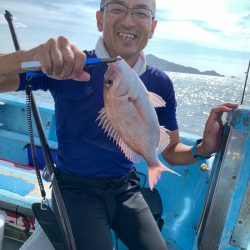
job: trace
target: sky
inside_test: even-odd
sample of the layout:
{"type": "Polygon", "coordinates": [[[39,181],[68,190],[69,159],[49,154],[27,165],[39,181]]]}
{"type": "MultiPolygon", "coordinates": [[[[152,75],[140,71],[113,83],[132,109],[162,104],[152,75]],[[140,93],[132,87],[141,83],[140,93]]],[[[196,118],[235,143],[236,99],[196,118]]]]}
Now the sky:
{"type": "MultiPolygon", "coordinates": [[[[146,54],[153,54],[158,57],[181,65],[198,68],[200,71],[213,70],[223,75],[240,77],[244,79],[250,57],[250,0],[156,0],[157,6],[156,18],[158,22],[154,35],[145,49],[146,54]]],[[[14,17],[15,29],[22,49],[29,49],[38,45],[48,40],[49,38],[63,35],[73,42],[81,49],[93,49],[98,38],[101,34],[96,27],[95,15],[96,11],[99,7],[99,1],[93,0],[52,0],[0,0],[0,53],[8,53],[14,51],[14,47],[7,23],[4,17],[5,10],[10,11],[14,17]]]]}

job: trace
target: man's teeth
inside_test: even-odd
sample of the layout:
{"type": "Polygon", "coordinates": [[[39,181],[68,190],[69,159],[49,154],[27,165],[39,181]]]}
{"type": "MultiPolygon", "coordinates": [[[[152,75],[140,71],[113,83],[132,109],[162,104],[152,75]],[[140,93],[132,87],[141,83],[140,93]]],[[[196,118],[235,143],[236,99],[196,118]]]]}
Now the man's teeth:
{"type": "Polygon", "coordinates": [[[129,39],[134,39],[137,37],[133,34],[129,34],[120,32],[118,33],[119,37],[123,37],[129,39]]]}

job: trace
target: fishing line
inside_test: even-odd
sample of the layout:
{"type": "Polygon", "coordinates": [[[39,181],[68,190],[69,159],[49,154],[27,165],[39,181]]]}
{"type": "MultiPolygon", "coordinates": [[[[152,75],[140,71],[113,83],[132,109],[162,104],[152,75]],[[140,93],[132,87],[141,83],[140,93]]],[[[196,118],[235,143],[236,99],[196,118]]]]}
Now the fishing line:
{"type": "MultiPolygon", "coordinates": [[[[56,205],[58,209],[60,221],[59,222],[54,213],[50,208],[47,203],[45,197],[46,193],[45,193],[40,174],[39,167],[35,165],[37,168],[39,187],[42,188],[41,192],[43,199],[41,203],[32,203],[32,210],[36,218],[50,240],[52,244],[56,250],[61,250],[65,249],[70,250],[76,250],[76,247],[73,234],[67,212],[63,199],[56,177],[55,172],[55,168],[48,143],[44,132],[41,119],[32,91],[31,85],[29,84],[30,78],[26,77],[26,87],[27,99],[30,103],[30,105],[27,105],[28,122],[32,122],[32,117],[28,115],[32,115],[37,129],[38,136],[40,140],[46,164],[49,174],[51,178],[51,184],[53,189],[53,193],[55,198],[56,205]]],[[[20,50],[19,42],[18,41],[13,23],[13,16],[9,11],[5,10],[5,17],[8,23],[11,34],[16,51],[20,50]]],[[[29,134],[33,132],[31,124],[28,129],[29,134]]],[[[32,153],[32,158],[37,156],[34,149],[32,153]]],[[[34,138],[35,137],[31,136],[31,143],[34,143],[34,138]]]]}
{"type": "Polygon", "coordinates": [[[246,59],[246,50],[248,43],[248,42],[250,38],[250,33],[249,33],[246,38],[246,39],[244,47],[243,60],[244,67],[245,69],[247,65],[245,64],[247,60],[246,59]]]}
{"type": "Polygon", "coordinates": [[[247,85],[249,72],[250,66],[250,59],[249,62],[248,68],[246,74],[245,82],[244,86],[243,91],[241,102],[240,104],[243,105],[245,94],[246,89],[247,85]]]}
{"type": "MultiPolygon", "coordinates": [[[[250,65],[250,60],[249,58],[249,62],[247,70],[245,73],[246,74],[245,78],[245,82],[242,95],[241,102],[240,104],[243,105],[245,94],[247,87],[248,78],[250,65]]],[[[244,59],[243,64],[245,64],[246,50],[249,38],[250,38],[250,33],[249,33],[246,39],[245,45],[244,48],[244,56],[243,54],[244,59]]]]}

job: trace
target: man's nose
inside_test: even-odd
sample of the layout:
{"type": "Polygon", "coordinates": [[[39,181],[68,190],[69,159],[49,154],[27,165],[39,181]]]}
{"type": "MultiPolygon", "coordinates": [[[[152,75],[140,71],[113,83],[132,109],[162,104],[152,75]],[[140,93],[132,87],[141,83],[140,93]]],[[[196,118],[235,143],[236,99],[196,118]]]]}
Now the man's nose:
{"type": "Polygon", "coordinates": [[[133,10],[129,9],[128,9],[125,14],[123,18],[123,22],[130,25],[134,25],[135,23],[135,19],[133,15],[133,10]]]}

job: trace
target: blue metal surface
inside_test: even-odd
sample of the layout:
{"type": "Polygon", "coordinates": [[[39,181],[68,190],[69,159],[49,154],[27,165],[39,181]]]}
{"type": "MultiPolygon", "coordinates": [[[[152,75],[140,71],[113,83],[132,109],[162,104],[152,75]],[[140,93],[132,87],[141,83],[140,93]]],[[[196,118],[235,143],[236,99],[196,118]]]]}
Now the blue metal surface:
{"type": "MultiPolygon", "coordinates": [[[[0,129],[5,129],[9,131],[14,131],[12,132],[23,134],[27,134],[27,126],[26,109],[26,105],[25,100],[13,101],[6,94],[6,96],[2,94],[0,96],[0,101],[1,101],[5,103],[5,105],[0,106],[0,120],[3,125],[0,129]]],[[[41,117],[43,127],[48,140],[55,140],[56,142],[55,123],[54,110],[48,107],[44,106],[43,107],[39,107],[39,110],[41,117]]],[[[35,128],[34,129],[34,135],[37,136],[37,132],[35,128]]]]}
{"type": "Polygon", "coordinates": [[[250,204],[246,202],[249,201],[249,197],[250,192],[246,193],[250,188],[250,166],[249,162],[250,158],[250,128],[249,124],[250,116],[249,108],[242,107],[230,113],[227,120],[226,131],[223,138],[222,146],[213,167],[215,171],[212,172],[212,177],[210,183],[210,191],[207,197],[209,202],[205,205],[206,216],[203,219],[202,226],[198,236],[198,249],[207,250],[250,249],[250,213],[249,215],[250,204]]]}
{"type": "MultiPolygon", "coordinates": [[[[41,198],[35,173],[34,169],[29,169],[23,166],[19,166],[12,162],[9,162],[1,159],[0,162],[0,201],[6,202],[6,203],[26,208],[31,208],[31,204],[41,201],[41,198]]],[[[49,198],[50,196],[50,192],[48,192],[49,187],[49,183],[45,182],[44,181],[44,185],[49,198]]]]}
{"type": "MultiPolygon", "coordinates": [[[[0,94],[0,102],[5,105],[0,105],[0,122],[2,125],[0,128],[0,157],[26,164],[27,164],[28,160],[27,154],[24,149],[24,146],[29,143],[29,139],[27,131],[27,123],[26,112],[25,110],[26,106],[25,99],[23,100],[18,97],[13,96],[6,94],[0,94]]],[[[38,108],[41,115],[42,122],[46,137],[51,148],[56,149],[57,147],[57,142],[55,126],[55,119],[54,112],[53,108],[49,105],[44,105],[38,108]]],[[[34,129],[35,143],[40,146],[40,142],[38,138],[36,129],[34,129]]]]}
{"type": "Polygon", "coordinates": [[[228,119],[228,123],[235,129],[241,131],[250,131],[250,106],[243,106],[245,105],[241,106],[232,113],[229,114],[228,119]]]}
{"type": "MultiPolygon", "coordinates": [[[[237,181],[237,185],[234,191],[233,199],[232,200],[231,207],[228,213],[228,219],[225,224],[225,226],[222,237],[220,249],[241,249],[245,248],[248,246],[242,246],[239,242],[236,244],[234,238],[232,237],[232,233],[235,227],[238,223],[242,223],[238,218],[239,213],[245,194],[247,188],[250,183],[250,163],[249,165],[250,159],[250,107],[245,106],[241,106],[240,108],[231,113],[228,119],[228,122],[230,126],[243,136],[244,140],[244,144],[240,150],[240,155],[241,163],[238,167],[240,168],[240,172],[239,177],[237,181]],[[232,248],[232,244],[234,244],[239,247],[232,248]]],[[[250,235],[250,228],[245,228],[247,234],[250,235]]],[[[249,236],[248,248],[246,249],[250,249],[250,238],[249,236]]],[[[250,206],[249,209],[250,212],[250,206]]]]}
{"type": "Polygon", "coordinates": [[[23,180],[23,179],[12,176],[10,176],[0,175],[0,189],[1,189],[24,196],[28,194],[35,186],[34,184],[31,184],[23,180]]]}

